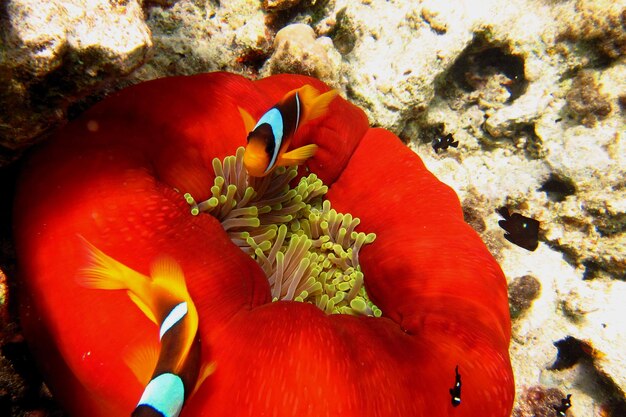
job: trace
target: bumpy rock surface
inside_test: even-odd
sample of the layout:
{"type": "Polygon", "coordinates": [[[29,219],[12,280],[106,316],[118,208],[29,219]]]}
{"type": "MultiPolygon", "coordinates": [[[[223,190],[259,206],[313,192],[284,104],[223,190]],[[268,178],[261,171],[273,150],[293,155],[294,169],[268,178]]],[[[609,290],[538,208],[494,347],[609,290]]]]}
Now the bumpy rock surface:
{"type": "Polygon", "coordinates": [[[134,74],[134,82],[170,75],[183,75],[221,70],[237,72],[250,76],[256,76],[258,69],[269,55],[272,45],[274,30],[267,27],[268,20],[260,2],[249,0],[233,0],[226,2],[208,1],[186,1],[176,1],[171,7],[152,7],[147,9],[146,18],[152,32],[155,52],[151,60],[134,74]]]}
{"type": "Polygon", "coordinates": [[[141,6],[136,0],[119,1],[97,0],[88,1],[76,0],[9,0],[0,6],[0,128],[0,163],[16,154],[8,151],[21,148],[38,136],[57,126],[65,120],[68,106],[82,96],[92,93],[106,81],[126,75],[143,63],[151,46],[150,32],[144,21],[141,6]]]}
{"type": "Polygon", "coordinates": [[[319,76],[367,111],[371,122],[397,132],[424,160],[430,170],[456,190],[464,206],[467,221],[476,228],[500,262],[510,281],[514,336],[511,349],[518,390],[515,416],[552,416],[561,396],[573,394],[569,416],[626,416],[626,302],[626,26],[626,0],[426,0],[234,1],[222,2],[190,0],[145,2],[145,23],[136,1],[44,2],[13,0],[1,13],[0,98],[13,112],[1,111],[0,134],[5,148],[30,140],[64,117],[64,106],[111,76],[126,74],[143,61],[150,44],[154,44],[150,60],[112,88],[157,77],[228,69],[254,78],[278,72],[297,72],[319,76]],[[504,240],[495,210],[502,206],[540,221],[539,248],[531,253],[504,240]],[[114,24],[117,30],[107,29],[107,36],[83,37],[91,15],[93,28],[114,24]],[[436,152],[431,142],[447,136],[459,144],[436,152]],[[82,3],[100,5],[89,10],[82,3]]]}
{"type": "Polygon", "coordinates": [[[285,72],[295,72],[319,78],[335,88],[340,86],[341,55],[334,47],[332,40],[325,36],[317,37],[314,31],[309,25],[301,23],[289,25],[277,32],[273,44],[274,52],[261,69],[259,76],[265,76],[285,72]]]}

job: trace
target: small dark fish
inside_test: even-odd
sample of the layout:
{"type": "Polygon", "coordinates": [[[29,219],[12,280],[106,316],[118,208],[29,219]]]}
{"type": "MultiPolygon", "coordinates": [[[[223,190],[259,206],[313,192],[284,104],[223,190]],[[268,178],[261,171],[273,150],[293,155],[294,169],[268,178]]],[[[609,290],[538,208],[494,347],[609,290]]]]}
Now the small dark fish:
{"type": "Polygon", "coordinates": [[[521,247],[529,251],[534,251],[538,246],[539,221],[522,215],[518,213],[509,214],[509,211],[507,207],[502,207],[496,210],[504,219],[498,222],[499,226],[507,232],[504,236],[508,241],[521,247]]]}
{"type": "Polygon", "coordinates": [[[447,135],[433,139],[432,146],[437,154],[439,149],[446,150],[450,146],[457,148],[460,142],[454,140],[453,134],[449,133],[447,135]]]}
{"type": "Polygon", "coordinates": [[[453,407],[457,407],[461,402],[461,376],[458,371],[458,364],[455,368],[455,382],[454,387],[449,389],[449,390],[451,397],[451,403],[453,407]]]}
{"type": "Polygon", "coordinates": [[[572,406],[571,401],[571,394],[567,394],[566,398],[561,399],[561,405],[559,406],[553,406],[556,412],[556,416],[559,417],[566,417],[566,411],[572,406]]]}

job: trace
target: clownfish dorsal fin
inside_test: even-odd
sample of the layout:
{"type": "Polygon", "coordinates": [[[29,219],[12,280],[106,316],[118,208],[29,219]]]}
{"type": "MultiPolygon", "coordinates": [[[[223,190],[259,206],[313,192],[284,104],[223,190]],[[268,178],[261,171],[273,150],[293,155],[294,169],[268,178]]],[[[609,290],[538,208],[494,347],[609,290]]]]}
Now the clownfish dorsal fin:
{"type": "Polygon", "coordinates": [[[256,122],[252,116],[244,109],[240,107],[238,107],[238,109],[242,118],[245,128],[246,132],[250,132],[255,129],[256,123],[256,122]]]}
{"type": "Polygon", "coordinates": [[[338,90],[334,89],[322,94],[316,89],[310,85],[307,84],[297,90],[304,109],[302,120],[300,121],[300,125],[302,125],[306,122],[322,116],[328,112],[328,108],[333,99],[338,95],[338,90]]]}
{"type": "Polygon", "coordinates": [[[155,342],[153,343],[146,343],[135,346],[130,346],[124,354],[123,357],[125,363],[134,375],[143,388],[149,383],[158,361],[160,350],[159,345],[155,342]]]}
{"type": "Polygon", "coordinates": [[[183,300],[187,299],[188,296],[184,274],[179,264],[172,258],[165,256],[163,256],[156,259],[151,265],[151,272],[150,272],[154,285],[165,288],[176,298],[183,300]]]}
{"type": "Polygon", "coordinates": [[[162,281],[175,282],[179,284],[185,285],[185,280],[183,272],[179,264],[173,258],[165,256],[161,256],[154,261],[151,266],[151,276],[154,283],[158,283],[162,281]]]}
{"type": "Polygon", "coordinates": [[[315,144],[310,144],[292,150],[281,155],[277,164],[279,166],[288,166],[299,165],[303,163],[308,159],[312,157],[316,152],[319,147],[315,144]]]}
{"type": "Polygon", "coordinates": [[[195,393],[209,376],[214,372],[216,367],[216,363],[212,361],[213,362],[207,362],[203,363],[200,369],[197,380],[191,395],[195,394],[195,393]]]}

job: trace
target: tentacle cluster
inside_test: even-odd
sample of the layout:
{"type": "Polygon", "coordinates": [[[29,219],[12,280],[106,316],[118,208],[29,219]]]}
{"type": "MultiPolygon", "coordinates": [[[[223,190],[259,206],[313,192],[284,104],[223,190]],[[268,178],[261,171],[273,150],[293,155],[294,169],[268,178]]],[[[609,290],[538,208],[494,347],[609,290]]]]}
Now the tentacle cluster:
{"type": "Polygon", "coordinates": [[[297,175],[297,167],[279,168],[264,178],[250,177],[243,166],[244,148],[239,148],[234,156],[213,160],[213,168],[216,175],[210,198],[199,203],[188,193],[184,195],[193,215],[204,213],[212,215],[220,221],[234,243],[255,259],[268,278],[274,300],[291,300],[313,303],[328,314],[335,313],[380,316],[381,312],[368,298],[363,282],[363,276],[358,259],[360,248],[376,239],[374,234],[366,234],[355,230],[360,221],[349,214],[341,214],[332,209],[329,200],[322,200],[328,189],[314,173],[302,178],[295,187],[289,185],[297,175]]]}

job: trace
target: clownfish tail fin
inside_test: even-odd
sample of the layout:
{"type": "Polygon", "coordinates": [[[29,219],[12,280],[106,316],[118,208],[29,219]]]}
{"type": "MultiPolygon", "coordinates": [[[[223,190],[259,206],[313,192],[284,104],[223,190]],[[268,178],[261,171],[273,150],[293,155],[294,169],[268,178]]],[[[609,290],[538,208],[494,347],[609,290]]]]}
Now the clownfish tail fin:
{"type": "Polygon", "coordinates": [[[310,85],[305,85],[297,90],[304,109],[304,112],[302,120],[299,124],[304,124],[305,122],[322,116],[328,112],[328,108],[333,99],[338,95],[338,90],[334,89],[322,94],[316,89],[310,85]]]}
{"type": "Polygon", "coordinates": [[[316,152],[319,147],[315,144],[310,144],[292,150],[283,154],[279,159],[277,163],[278,166],[290,166],[299,165],[303,163],[308,159],[312,157],[316,152]]]}
{"type": "Polygon", "coordinates": [[[77,278],[78,283],[82,286],[90,289],[119,290],[126,289],[129,297],[152,322],[157,323],[156,314],[150,307],[146,301],[151,283],[151,278],[141,274],[112,258],[97,248],[83,237],[79,235],[87,249],[91,262],[87,267],[82,268],[77,278]]]}

